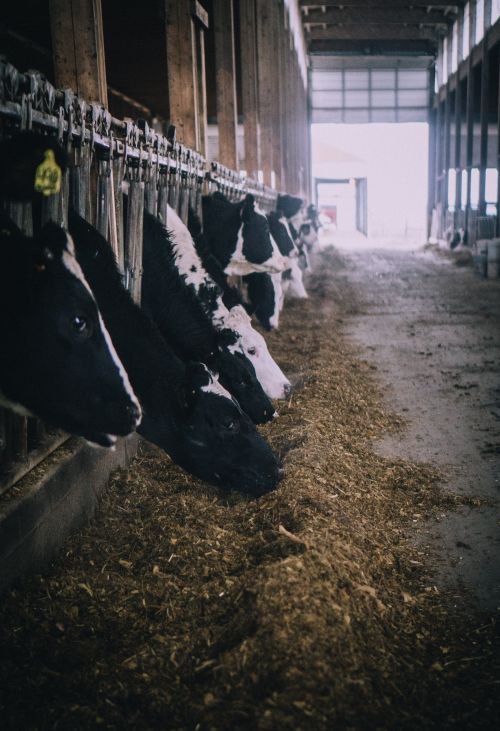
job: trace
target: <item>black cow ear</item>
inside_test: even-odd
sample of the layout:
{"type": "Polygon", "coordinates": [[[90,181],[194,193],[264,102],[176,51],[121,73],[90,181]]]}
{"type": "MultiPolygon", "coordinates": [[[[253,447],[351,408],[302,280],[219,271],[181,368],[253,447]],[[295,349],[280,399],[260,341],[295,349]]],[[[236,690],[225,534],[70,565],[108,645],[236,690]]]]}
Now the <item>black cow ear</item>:
{"type": "Polygon", "coordinates": [[[228,328],[224,328],[218,332],[218,345],[221,347],[225,347],[233,345],[237,342],[238,336],[235,331],[228,328]]]}
{"type": "Polygon", "coordinates": [[[50,220],[41,230],[34,240],[35,247],[37,251],[37,262],[46,264],[52,261],[61,259],[64,251],[69,249],[69,241],[67,233],[58,225],[50,220]]]}
{"type": "Polygon", "coordinates": [[[247,221],[250,215],[250,214],[254,212],[255,204],[255,197],[251,194],[247,194],[244,199],[242,203],[241,212],[241,216],[243,221],[247,221]]]}

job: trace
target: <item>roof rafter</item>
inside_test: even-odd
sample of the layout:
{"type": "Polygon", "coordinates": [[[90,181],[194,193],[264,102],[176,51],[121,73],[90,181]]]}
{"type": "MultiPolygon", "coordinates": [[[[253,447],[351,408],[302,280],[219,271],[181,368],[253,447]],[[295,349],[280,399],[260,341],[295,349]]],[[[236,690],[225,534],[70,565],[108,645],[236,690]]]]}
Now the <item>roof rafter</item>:
{"type": "Polygon", "coordinates": [[[451,25],[456,17],[455,13],[444,14],[440,11],[428,11],[424,7],[407,9],[386,7],[355,8],[329,8],[324,11],[320,9],[311,9],[303,18],[304,25],[323,23],[329,25],[333,25],[359,23],[364,24],[368,23],[387,24],[401,23],[408,24],[416,24],[423,23],[427,25],[451,25]]]}

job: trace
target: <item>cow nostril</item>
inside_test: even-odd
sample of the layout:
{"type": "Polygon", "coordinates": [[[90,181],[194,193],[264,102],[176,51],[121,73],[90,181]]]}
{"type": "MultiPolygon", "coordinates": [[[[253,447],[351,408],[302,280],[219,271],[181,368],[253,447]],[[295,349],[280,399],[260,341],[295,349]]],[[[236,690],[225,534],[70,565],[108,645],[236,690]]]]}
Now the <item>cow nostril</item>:
{"type": "Polygon", "coordinates": [[[291,394],[292,390],[292,385],[289,383],[284,385],[284,391],[285,397],[287,397],[291,394]]]}
{"type": "Polygon", "coordinates": [[[285,474],[285,471],[282,467],[278,468],[277,473],[278,480],[282,480],[283,479],[285,474]]]}

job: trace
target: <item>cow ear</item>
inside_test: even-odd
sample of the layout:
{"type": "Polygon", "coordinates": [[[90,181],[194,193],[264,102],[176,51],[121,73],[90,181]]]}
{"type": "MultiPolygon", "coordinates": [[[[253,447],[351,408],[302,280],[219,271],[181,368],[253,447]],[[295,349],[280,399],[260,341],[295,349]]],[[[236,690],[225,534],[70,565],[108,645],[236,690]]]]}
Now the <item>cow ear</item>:
{"type": "Polygon", "coordinates": [[[238,336],[233,329],[225,328],[218,332],[218,345],[221,347],[225,347],[233,345],[237,342],[238,336]]]}
{"type": "Polygon", "coordinates": [[[254,212],[255,204],[255,197],[251,194],[247,194],[244,199],[242,203],[241,213],[241,217],[243,221],[247,221],[250,215],[250,214],[254,212]]]}
{"type": "Polygon", "coordinates": [[[37,262],[46,264],[52,261],[62,259],[63,251],[69,251],[73,252],[68,235],[60,226],[50,221],[45,225],[37,236],[34,241],[37,252],[37,262]]]}

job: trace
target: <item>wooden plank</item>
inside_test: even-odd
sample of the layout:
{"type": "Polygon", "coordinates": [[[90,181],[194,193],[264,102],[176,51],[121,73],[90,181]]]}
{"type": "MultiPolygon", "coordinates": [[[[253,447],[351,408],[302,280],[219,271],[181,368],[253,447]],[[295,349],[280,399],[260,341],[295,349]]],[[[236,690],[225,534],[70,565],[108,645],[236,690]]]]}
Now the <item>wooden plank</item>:
{"type": "Polygon", "coordinates": [[[461,111],[462,103],[462,87],[460,82],[457,78],[455,97],[455,145],[454,158],[455,162],[454,166],[457,173],[456,179],[455,200],[455,209],[456,213],[460,209],[461,205],[462,175],[461,177],[461,141],[462,119],[461,111]]]}
{"type": "Polygon", "coordinates": [[[272,106],[274,102],[272,95],[272,77],[273,73],[271,47],[273,42],[271,26],[271,12],[268,0],[256,0],[257,20],[257,36],[258,52],[257,57],[260,129],[261,133],[261,161],[265,185],[272,185],[273,159],[272,140],[273,130],[273,123],[272,106]]]}
{"type": "Polygon", "coordinates": [[[275,173],[275,188],[281,190],[282,172],[281,123],[281,117],[282,111],[281,107],[280,86],[281,81],[280,62],[279,37],[281,20],[280,11],[281,0],[275,0],[270,7],[271,30],[273,38],[273,42],[270,49],[271,53],[272,72],[271,77],[273,103],[271,107],[272,113],[273,141],[273,169],[275,173]]]}
{"type": "Polygon", "coordinates": [[[70,87],[86,100],[99,102],[108,106],[102,18],[101,0],[49,0],[49,6],[55,79],[56,87],[70,87]]]}
{"type": "Polygon", "coordinates": [[[258,102],[257,69],[256,12],[255,0],[240,0],[240,31],[241,65],[244,70],[242,77],[242,93],[245,157],[245,167],[248,175],[256,180],[259,168],[260,150],[258,102]]]}
{"type": "Polygon", "coordinates": [[[193,22],[191,16],[191,5],[185,0],[168,0],[166,16],[168,91],[169,99],[170,121],[176,128],[178,141],[189,147],[194,148],[200,151],[200,141],[196,116],[197,110],[195,78],[195,67],[193,55],[193,22]]]}
{"type": "Polygon", "coordinates": [[[213,5],[213,22],[215,46],[216,90],[217,121],[219,136],[219,161],[224,165],[233,169],[238,170],[237,139],[237,110],[235,64],[234,39],[234,16],[232,0],[217,0],[213,5]]]}

